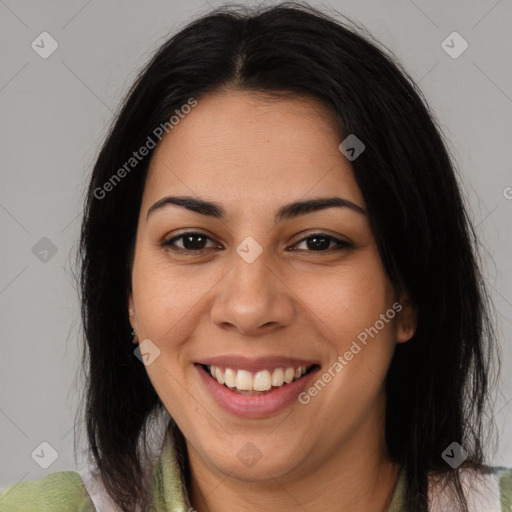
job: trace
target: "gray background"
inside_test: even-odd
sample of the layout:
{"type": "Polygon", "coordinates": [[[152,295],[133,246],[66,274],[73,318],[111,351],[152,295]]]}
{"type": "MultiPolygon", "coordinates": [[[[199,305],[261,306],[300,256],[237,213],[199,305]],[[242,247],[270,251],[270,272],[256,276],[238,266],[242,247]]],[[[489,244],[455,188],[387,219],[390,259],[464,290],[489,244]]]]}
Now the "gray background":
{"type": "MultiPolygon", "coordinates": [[[[2,244],[0,268],[1,353],[0,358],[0,486],[39,478],[51,472],[84,467],[81,456],[85,435],[78,447],[78,467],[73,456],[74,421],[82,382],[74,380],[80,362],[79,309],[71,268],[79,232],[83,189],[104,133],[121,98],[153,50],[194,16],[210,9],[208,3],[196,1],[28,1],[0,0],[0,44],[3,60],[0,73],[1,155],[0,221],[2,244]],[[45,30],[58,42],[57,50],[44,60],[30,45],[45,30]],[[39,444],[47,441],[59,455],[46,470],[35,462],[42,449],[48,463],[50,450],[39,444]]],[[[512,178],[510,159],[512,96],[510,57],[512,26],[512,4],[510,0],[449,1],[404,0],[382,1],[333,0],[328,4],[311,1],[312,5],[332,7],[363,25],[395,53],[421,87],[438,118],[458,166],[476,228],[486,249],[485,271],[497,310],[497,323],[503,348],[503,370],[500,392],[496,394],[496,420],[501,433],[493,463],[512,467],[512,380],[509,376],[512,365],[512,245],[509,226],[512,213],[512,178]],[[440,44],[455,30],[470,44],[466,51],[453,59],[440,44]]],[[[461,42],[448,43],[458,49],[461,42]]]]}

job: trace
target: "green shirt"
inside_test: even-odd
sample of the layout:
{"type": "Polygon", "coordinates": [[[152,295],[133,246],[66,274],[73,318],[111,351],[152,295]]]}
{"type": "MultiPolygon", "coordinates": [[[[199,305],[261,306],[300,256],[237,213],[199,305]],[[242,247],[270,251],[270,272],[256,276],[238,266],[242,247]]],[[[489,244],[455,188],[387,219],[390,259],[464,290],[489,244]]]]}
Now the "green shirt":
{"type": "MultiPolygon", "coordinates": [[[[6,512],[96,512],[95,504],[99,507],[99,499],[88,482],[87,488],[80,473],[73,471],[64,471],[50,474],[40,480],[23,482],[12,485],[3,491],[0,495],[0,512],[6,512]]],[[[155,499],[156,506],[150,512],[189,512],[188,502],[181,489],[180,472],[172,443],[166,441],[159,456],[152,481],[152,495],[155,499]]],[[[491,475],[495,482],[495,496],[490,496],[494,506],[488,512],[512,512],[512,469],[502,468],[494,468],[491,475]]],[[[402,471],[399,477],[388,512],[401,512],[404,488],[404,476],[402,471]]],[[[109,512],[115,508],[101,507],[102,512],[109,512]]],[[[480,509],[476,512],[485,512],[480,509]]]]}

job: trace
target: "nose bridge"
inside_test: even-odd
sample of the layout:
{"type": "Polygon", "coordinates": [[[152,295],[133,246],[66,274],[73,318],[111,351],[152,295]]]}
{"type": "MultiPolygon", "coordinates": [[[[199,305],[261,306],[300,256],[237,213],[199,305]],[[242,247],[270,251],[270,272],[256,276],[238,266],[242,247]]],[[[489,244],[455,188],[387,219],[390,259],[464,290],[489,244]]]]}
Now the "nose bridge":
{"type": "Polygon", "coordinates": [[[268,249],[264,251],[262,247],[254,241],[249,240],[243,242],[237,247],[232,259],[232,270],[230,278],[234,287],[231,291],[231,295],[235,292],[242,292],[239,300],[245,297],[250,298],[251,295],[256,295],[264,294],[259,299],[266,297],[271,294],[271,286],[270,275],[272,275],[270,258],[268,249]]]}
{"type": "Polygon", "coordinates": [[[277,326],[288,323],[293,315],[293,307],[291,298],[286,292],[286,287],[281,284],[275,273],[269,251],[265,249],[252,237],[247,237],[237,246],[230,259],[230,271],[221,284],[221,288],[214,302],[212,310],[212,320],[218,325],[235,327],[245,334],[257,333],[259,329],[270,324],[277,326]]]}

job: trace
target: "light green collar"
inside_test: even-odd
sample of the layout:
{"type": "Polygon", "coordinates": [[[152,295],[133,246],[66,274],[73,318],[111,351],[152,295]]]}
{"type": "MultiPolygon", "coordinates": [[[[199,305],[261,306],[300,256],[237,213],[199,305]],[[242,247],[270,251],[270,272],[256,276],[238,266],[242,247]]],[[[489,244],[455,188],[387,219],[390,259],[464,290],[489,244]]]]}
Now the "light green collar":
{"type": "Polygon", "coordinates": [[[154,504],[149,512],[187,512],[188,510],[184,493],[182,489],[180,471],[172,438],[169,431],[166,434],[162,448],[153,477],[151,494],[154,504]]]}
{"type": "Polygon", "coordinates": [[[404,505],[404,500],[405,478],[405,473],[402,468],[399,473],[398,480],[394,492],[390,506],[387,512],[402,512],[404,505]]]}

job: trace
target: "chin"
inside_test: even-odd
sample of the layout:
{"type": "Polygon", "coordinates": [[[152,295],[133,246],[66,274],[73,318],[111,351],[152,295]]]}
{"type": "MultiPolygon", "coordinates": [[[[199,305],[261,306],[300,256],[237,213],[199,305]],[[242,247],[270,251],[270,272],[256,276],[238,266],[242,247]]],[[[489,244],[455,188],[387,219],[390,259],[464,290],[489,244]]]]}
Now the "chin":
{"type": "Polygon", "coordinates": [[[219,471],[232,477],[243,481],[260,482],[283,476],[291,472],[300,464],[300,460],[295,460],[292,453],[288,450],[285,452],[278,451],[267,443],[266,447],[257,448],[257,444],[248,441],[245,443],[232,443],[237,445],[241,444],[241,448],[236,450],[222,450],[217,454],[212,457],[212,451],[208,449],[209,458],[212,464],[216,466],[219,471]]]}

